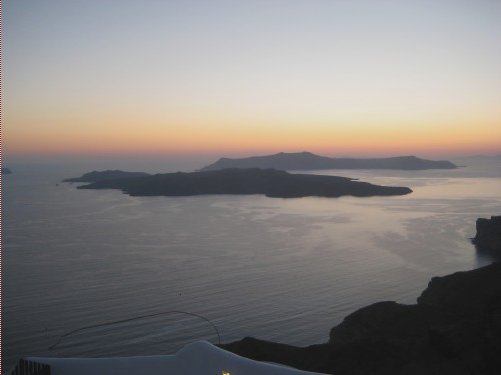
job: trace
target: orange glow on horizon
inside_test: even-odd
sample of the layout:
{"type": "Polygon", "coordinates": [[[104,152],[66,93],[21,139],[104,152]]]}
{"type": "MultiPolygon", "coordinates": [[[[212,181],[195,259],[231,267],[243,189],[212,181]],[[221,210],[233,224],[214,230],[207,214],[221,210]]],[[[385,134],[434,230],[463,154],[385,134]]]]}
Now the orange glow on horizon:
{"type": "Polygon", "coordinates": [[[501,7],[488,3],[479,6],[471,2],[435,6],[417,1],[382,8],[378,2],[321,2],[314,7],[307,2],[254,4],[250,7],[243,2],[208,5],[206,14],[195,11],[181,1],[156,2],[147,8],[138,4],[119,8],[106,2],[92,1],[85,7],[70,5],[61,8],[55,1],[43,2],[44,17],[39,16],[40,2],[12,2],[7,6],[5,78],[2,88],[4,103],[2,117],[5,155],[104,155],[205,154],[231,156],[307,150],[324,155],[360,155],[501,153],[501,77],[499,73],[500,50],[496,49],[501,33],[501,7]],[[135,47],[135,54],[130,53],[131,40],[135,47]]]}
{"type": "Polygon", "coordinates": [[[52,132],[43,127],[33,127],[29,137],[9,129],[5,137],[7,141],[7,151],[13,155],[46,154],[61,154],[84,155],[101,154],[105,155],[128,154],[217,154],[221,156],[230,155],[309,151],[329,155],[335,154],[354,155],[379,155],[487,153],[499,153],[501,149],[501,127],[493,125],[473,126],[467,123],[436,124],[432,123],[404,127],[397,124],[382,126],[376,126],[372,124],[352,124],[351,126],[294,124],[290,125],[254,125],[241,123],[238,127],[230,123],[210,124],[206,125],[181,123],[177,125],[172,123],[164,124],[158,122],[145,125],[116,121],[101,126],[55,127],[52,132]]]}

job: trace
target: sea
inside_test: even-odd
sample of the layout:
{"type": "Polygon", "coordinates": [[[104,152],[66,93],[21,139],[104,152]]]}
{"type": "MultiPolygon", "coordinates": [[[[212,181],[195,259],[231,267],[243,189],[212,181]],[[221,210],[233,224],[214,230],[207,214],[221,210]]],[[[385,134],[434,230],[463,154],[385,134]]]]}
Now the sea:
{"type": "MultiPolygon", "coordinates": [[[[260,195],[217,195],[185,197],[132,197],[115,190],[77,190],[78,184],[62,183],[62,179],[105,167],[96,162],[92,167],[61,162],[54,164],[11,164],[12,174],[2,176],[2,372],[24,356],[102,357],[173,353],[188,343],[198,340],[227,343],[248,336],[300,346],[328,342],[330,329],[355,310],[375,302],[389,300],[412,305],[433,277],[481,267],[494,261],[491,255],[477,251],[470,240],[475,234],[476,218],[501,215],[501,159],[477,157],[454,161],[463,167],[452,170],[403,171],[381,170],[341,170],[294,172],[339,175],[383,185],[410,187],[414,192],[406,196],[358,198],[270,198],[260,195]]],[[[176,171],[167,164],[146,165],[123,169],[158,173],[176,171]]]]}

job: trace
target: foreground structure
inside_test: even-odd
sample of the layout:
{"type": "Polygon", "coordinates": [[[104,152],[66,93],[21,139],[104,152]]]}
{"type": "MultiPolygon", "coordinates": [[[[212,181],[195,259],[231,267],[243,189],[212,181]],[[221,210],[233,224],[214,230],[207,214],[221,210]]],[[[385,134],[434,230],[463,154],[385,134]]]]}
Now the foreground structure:
{"type": "Polygon", "coordinates": [[[188,345],[175,354],[169,355],[105,358],[59,358],[27,357],[25,363],[27,368],[23,369],[19,367],[9,374],[14,375],[109,375],[116,374],[139,375],[253,375],[318,375],[319,373],[308,372],[299,370],[281,365],[260,362],[242,357],[224,350],[204,341],[200,341],[188,345]]]}

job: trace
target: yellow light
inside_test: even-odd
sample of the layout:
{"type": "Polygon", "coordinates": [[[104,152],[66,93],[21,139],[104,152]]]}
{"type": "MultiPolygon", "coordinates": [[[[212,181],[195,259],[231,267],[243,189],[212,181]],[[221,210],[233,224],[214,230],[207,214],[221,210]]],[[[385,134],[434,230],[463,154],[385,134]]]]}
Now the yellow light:
{"type": "Polygon", "coordinates": [[[222,371],[221,375],[231,375],[230,372],[224,371],[222,371]]]}

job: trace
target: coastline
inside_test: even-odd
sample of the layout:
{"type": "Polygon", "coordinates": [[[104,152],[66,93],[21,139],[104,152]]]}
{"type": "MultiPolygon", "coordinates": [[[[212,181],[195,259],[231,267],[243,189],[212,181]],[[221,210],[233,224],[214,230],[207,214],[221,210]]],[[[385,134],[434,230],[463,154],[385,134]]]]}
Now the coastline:
{"type": "Polygon", "coordinates": [[[280,363],[303,370],[344,375],[369,374],[493,374],[501,367],[501,291],[501,262],[497,262],[475,270],[458,272],[442,277],[434,277],[414,305],[405,305],[390,301],[379,302],[360,309],[347,316],[342,323],[331,329],[329,342],[303,347],[298,347],[247,337],[239,341],[220,345],[224,349],[255,360],[280,363]]]}

